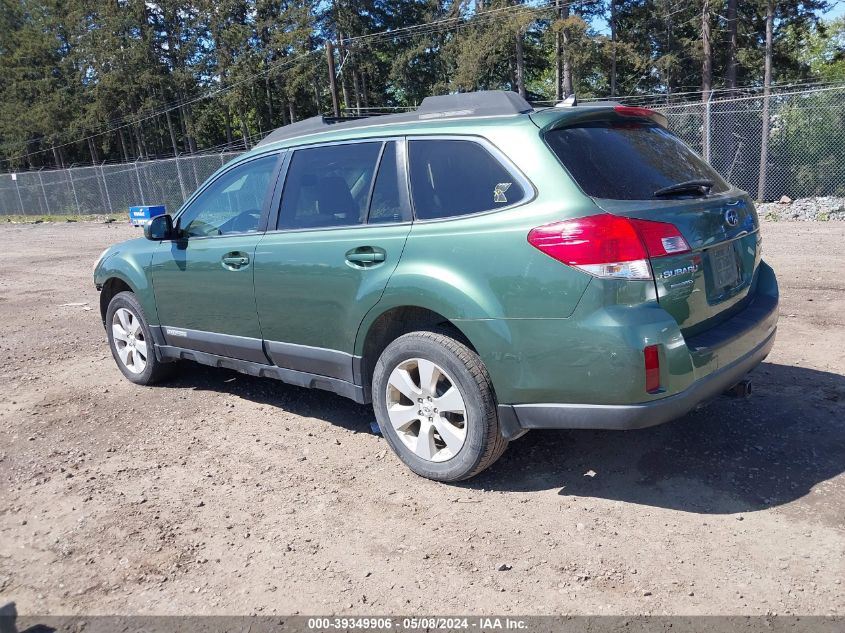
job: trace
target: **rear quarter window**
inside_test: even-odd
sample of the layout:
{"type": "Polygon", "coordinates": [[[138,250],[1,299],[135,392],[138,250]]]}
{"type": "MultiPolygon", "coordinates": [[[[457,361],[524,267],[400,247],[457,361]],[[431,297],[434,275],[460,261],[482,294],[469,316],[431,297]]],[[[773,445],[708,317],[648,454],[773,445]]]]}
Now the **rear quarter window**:
{"type": "Polygon", "coordinates": [[[624,200],[654,200],[654,192],[664,187],[689,180],[704,179],[713,181],[712,194],[727,191],[729,187],[716,171],[679,139],[659,125],[613,121],[593,123],[549,131],[544,137],[548,145],[586,194],[598,198],[624,200]]]}
{"type": "Polygon", "coordinates": [[[411,190],[416,217],[425,220],[460,216],[503,208],[520,201],[525,197],[525,190],[510,171],[479,143],[468,140],[432,139],[428,140],[413,140],[409,142],[409,163],[411,190]]]}

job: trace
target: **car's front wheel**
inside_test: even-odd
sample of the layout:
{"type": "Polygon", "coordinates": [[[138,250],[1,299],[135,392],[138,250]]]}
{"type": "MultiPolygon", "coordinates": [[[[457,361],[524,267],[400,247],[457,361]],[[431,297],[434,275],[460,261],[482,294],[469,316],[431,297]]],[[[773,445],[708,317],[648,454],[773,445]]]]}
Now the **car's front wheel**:
{"type": "Polygon", "coordinates": [[[455,481],[470,478],[493,464],[503,453],[508,443],[500,433],[495,398],[489,376],[481,360],[473,350],[446,332],[421,331],[403,335],[388,345],[377,362],[373,377],[372,394],[375,413],[383,435],[397,455],[416,473],[424,477],[440,481],[455,481]]]}
{"type": "Polygon", "coordinates": [[[162,363],[156,357],[152,337],[142,308],[133,293],[126,291],[117,294],[111,299],[106,314],[106,326],[110,348],[116,363],[125,377],[136,384],[147,385],[160,381],[170,375],[173,368],[172,363],[162,363]]]}

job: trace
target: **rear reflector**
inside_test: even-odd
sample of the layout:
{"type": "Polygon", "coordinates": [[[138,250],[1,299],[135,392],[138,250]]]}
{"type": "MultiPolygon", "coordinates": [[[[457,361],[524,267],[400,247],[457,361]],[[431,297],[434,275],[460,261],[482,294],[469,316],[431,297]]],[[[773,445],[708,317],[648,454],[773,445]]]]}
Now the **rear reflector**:
{"type": "Polygon", "coordinates": [[[689,252],[688,244],[675,226],[667,223],[627,218],[610,214],[600,214],[553,223],[532,229],[528,236],[529,243],[548,255],[566,264],[580,269],[595,276],[625,279],[652,279],[652,274],[648,259],[689,252]]]}
{"type": "Polygon", "coordinates": [[[660,390],[660,376],[659,353],[659,345],[652,345],[644,348],[645,385],[645,390],[651,394],[660,390]]]}

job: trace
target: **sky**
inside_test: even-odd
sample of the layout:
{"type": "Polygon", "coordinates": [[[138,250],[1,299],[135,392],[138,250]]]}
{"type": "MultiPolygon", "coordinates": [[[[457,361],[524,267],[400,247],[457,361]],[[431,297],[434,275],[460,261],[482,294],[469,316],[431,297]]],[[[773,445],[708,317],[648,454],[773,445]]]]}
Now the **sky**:
{"type": "MultiPolygon", "coordinates": [[[[822,13],[821,16],[826,20],[832,20],[840,17],[845,16],[845,0],[834,0],[831,4],[830,9],[826,12],[822,13]]],[[[600,33],[604,33],[608,35],[610,34],[609,26],[606,20],[600,17],[596,17],[592,23],[593,29],[600,33]]]]}
{"type": "Polygon", "coordinates": [[[822,15],[827,19],[834,19],[845,15],[845,1],[839,0],[833,3],[833,5],[829,11],[822,15]]]}

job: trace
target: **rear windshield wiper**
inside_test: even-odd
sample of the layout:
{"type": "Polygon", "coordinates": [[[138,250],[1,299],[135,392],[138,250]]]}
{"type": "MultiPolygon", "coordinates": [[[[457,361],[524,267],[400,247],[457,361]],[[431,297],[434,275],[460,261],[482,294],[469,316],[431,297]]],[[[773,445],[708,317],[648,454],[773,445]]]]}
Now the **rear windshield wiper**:
{"type": "Polygon", "coordinates": [[[714,184],[712,180],[704,179],[694,179],[673,184],[656,190],[653,194],[654,197],[658,197],[693,193],[694,194],[708,195],[714,184]]]}

